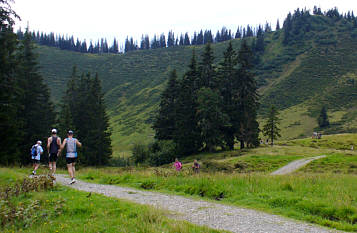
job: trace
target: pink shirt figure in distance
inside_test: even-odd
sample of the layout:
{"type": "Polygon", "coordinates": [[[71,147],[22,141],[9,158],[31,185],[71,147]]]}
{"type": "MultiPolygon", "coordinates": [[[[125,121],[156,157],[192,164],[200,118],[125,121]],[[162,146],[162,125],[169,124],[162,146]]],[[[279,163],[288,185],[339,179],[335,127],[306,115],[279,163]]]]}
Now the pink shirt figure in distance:
{"type": "Polygon", "coordinates": [[[178,160],[176,157],[175,162],[173,166],[175,167],[176,171],[180,171],[182,167],[182,163],[178,161],[178,160]]]}

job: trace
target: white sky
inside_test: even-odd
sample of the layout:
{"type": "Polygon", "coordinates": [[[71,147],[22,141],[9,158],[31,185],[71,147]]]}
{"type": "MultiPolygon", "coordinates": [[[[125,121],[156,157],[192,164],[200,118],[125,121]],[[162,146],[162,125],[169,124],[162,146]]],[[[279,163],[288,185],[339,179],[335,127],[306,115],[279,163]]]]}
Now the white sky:
{"type": "Polygon", "coordinates": [[[247,0],[243,1],[235,0],[186,0],[174,1],[152,0],[138,0],[134,1],[126,0],[102,0],[98,1],[88,0],[15,0],[15,4],[12,4],[13,8],[23,20],[17,23],[17,27],[25,28],[28,21],[31,30],[56,33],[66,35],[72,35],[77,38],[96,41],[100,38],[107,38],[110,46],[115,36],[122,45],[127,35],[132,36],[135,40],[140,41],[141,34],[147,34],[152,38],[154,34],[164,33],[167,37],[168,30],[172,30],[176,34],[188,32],[190,36],[201,29],[211,29],[214,35],[223,25],[235,32],[238,26],[265,24],[266,21],[272,24],[274,30],[278,17],[281,25],[288,12],[292,12],[297,8],[303,8],[312,9],[314,5],[320,6],[323,11],[336,6],[341,13],[353,10],[357,17],[357,0],[318,0],[270,0],[247,0]]]}

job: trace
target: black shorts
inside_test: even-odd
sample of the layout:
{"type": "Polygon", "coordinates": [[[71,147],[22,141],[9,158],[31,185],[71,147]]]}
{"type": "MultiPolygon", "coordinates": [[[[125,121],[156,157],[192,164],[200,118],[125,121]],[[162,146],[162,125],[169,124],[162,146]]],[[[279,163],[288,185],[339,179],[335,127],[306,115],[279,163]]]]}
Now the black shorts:
{"type": "Polygon", "coordinates": [[[50,153],[49,160],[49,162],[56,162],[58,157],[57,154],[58,153],[50,153]]]}
{"type": "Polygon", "coordinates": [[[66,163],[68,164],[75,163],[77,159],[76,157],[74,158],[72,158],[66,157],[66,163]]]}
{"type": "Polygon", "coordinates": [[[33,164],[39,164],[40,162],[40,160],[32,159],[33,164]]]}

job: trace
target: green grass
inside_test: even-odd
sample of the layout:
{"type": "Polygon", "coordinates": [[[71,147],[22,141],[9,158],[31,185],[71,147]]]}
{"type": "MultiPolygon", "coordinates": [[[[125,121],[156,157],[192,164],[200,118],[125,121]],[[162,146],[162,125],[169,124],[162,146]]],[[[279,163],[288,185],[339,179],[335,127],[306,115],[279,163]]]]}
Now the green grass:
{"type": "MultiPolygon", "coordinates": [[[[11,202],[15,205],[24,206],[28,206],[35,202],[34,208],[37,208],[26,219],[4,228],[0,228],[2,232],[88,232],[161,232],[223,232],[197,226],[183,221],[170,220],[165,216],[167,213],[151,207],[135,204],[125,201],[92,193],[88,198],[88,193],[74,190],[63,186],[56,186],[53,190],[27,193],[11,198],[11,202]]],[[[7,168],[0,168],[0,185],[11,184],[10,178],[19,180],[23,178],[23,172],[19,169],[12,170],[7,168]],[[11,174],[7,176],[2,176],[7,173],[11,174]]]]}
{"type": "Polygon", "coordinates": [[[322,139],[316,139],[308,138],[293,140],[280,142],[279,144],[292,145],[302,146],[304,147],[323,148],[327,148],[341,150],[350,150],[352,145],[353,147],[354,145],[354,149],[357,149],[357,134],[337,134],[333,135],[322,135],[322,139]]]}
{"type": "Polygon", "coordinates": [[[314,161],[302,168],[300,171],[304,172],[325,173],[336,173],[349,174],[353,174],[357,175],[357,158],[356,153],[349,153],[347,152],[343,154],[334,154],[325,158],[317,160],[314,161]]]}
{"type": "Polygon", "coordinates": [[[352,175],[332,174],[312,174],[298,173],[297,175],[283,176],[271,176],[260,173],[238,174],[216,173],[211,174],[203,173],[199,175],[192,175],[186,169],[180,174],[168,169],[143,169],[126,171],[122,169],[104,169],[85,169],[80,172],[79,178],[89,182],[122,185],[142,189],[146,189],[163,192],[196,197],[211,200],[220,200],[224,203],[247,207],[306,221],[342,230],[351,231],[357,231],[357,191],[355,188],[355,182],[356,176],[352,175]]]}

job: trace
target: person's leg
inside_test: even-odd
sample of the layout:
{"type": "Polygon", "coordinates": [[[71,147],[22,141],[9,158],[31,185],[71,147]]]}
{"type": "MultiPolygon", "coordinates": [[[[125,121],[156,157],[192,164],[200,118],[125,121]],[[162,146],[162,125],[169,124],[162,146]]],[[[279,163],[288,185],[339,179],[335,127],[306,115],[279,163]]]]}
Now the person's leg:
{"type": "Polygon", "coordinates": [[[33,169],[32,174],[35,175],[35,165],[36,165],[33,159],[33,167],[32,165],[33,169]]]}
{"type": "Polygon", "coordinates": [[[40,164],[39,163],[38,161],[36,164],[35,162],[35,167],[34,170],[36,174],[36,171],[38,168],[40,164]]]}
{"type": "Polygon", "coordinates": [[[52,174],[55,174],[56,170],[56,162],[52,162],[52,174]]]}
{"type": "Polygon", "coordinates": [[[73,179],[75,176],[75,162],[73,162],[72,165],[72,169],[73,179]]]}
{"type": "Polygon", "coordinates": [[[52,164],[51,157],[49,157],[49,166],[50,174],[54,173],[53,172],[53,169],[52,164]]]}
{"type": "Polygon", "coordinates": [[[68,163],[70,164],[67,164],[68,171],[71,178],[73,178],[73,172],[72,167],[72,163],[68,163]]]}

